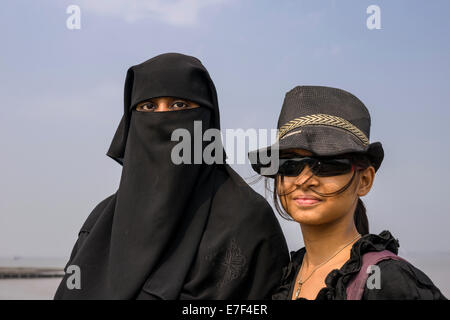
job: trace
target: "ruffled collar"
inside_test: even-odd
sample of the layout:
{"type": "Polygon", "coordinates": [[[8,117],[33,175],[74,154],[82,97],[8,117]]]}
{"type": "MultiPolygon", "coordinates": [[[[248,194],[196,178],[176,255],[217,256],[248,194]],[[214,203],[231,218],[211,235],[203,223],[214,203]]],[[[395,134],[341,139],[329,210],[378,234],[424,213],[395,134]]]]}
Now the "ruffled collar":
{"type": "MultiPolygon", "coordinates": [[[[398,239],[395,239],[389,231],[385,230],[378,235],[374,234],[366,234],[353,244],[350,254],[349,260],[339,269],[332,270],[327,276],[325,280],[325,287],[320,290],[317,296],[317,300],[326,300],[345,299],[345,295],[346,285],[353,275],[361,270],[362,256],[365,252],[388,250],[396,254],[398,253],[399,243],[398,239]]],[[[283,272],[280,286],[272,296],[273,300],[289,300],[292,294],[293,285],[298,271],[301,265],[305,252],[305,246],[297,251],[291,251],[291,261],[287,266],[283,268],[283,272]]]]}

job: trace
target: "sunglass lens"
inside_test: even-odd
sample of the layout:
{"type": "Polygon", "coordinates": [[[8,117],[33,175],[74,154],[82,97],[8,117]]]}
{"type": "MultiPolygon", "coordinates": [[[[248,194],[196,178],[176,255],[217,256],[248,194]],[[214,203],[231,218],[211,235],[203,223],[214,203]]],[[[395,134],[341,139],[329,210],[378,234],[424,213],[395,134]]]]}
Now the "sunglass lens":
{"type": "Polygon", "coordinates": [[[293,177],[298,175],[303,169],[305,165],[305,162],[296,160],[280,160],[284,162],[280,165],[278,173],[280,174],[280,175],[293,177]]]}
{"type": "Polygon", "coordinates": [[[332,159],[328,160],[321,160],[315,171],[317,171],[314,173],[318,176],[323,176],[321,177],[329,176],[333,176],[342,175],[351,172],[352,168],[352,164],[350,160],[348,159],[332,159]]]}

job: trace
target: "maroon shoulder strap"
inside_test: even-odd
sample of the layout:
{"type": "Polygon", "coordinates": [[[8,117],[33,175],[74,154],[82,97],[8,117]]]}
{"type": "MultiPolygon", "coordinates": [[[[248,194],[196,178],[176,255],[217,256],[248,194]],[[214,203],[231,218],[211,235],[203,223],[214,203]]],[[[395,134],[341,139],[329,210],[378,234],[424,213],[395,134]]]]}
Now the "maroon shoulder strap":
{"type": "Polygon", "coordinates": [[[365,253],[362,257],[362,263],[360,271],[352,278],[346,288],[347,300],[361,300],[366,284],[369,275],[367,272],[368,267],[376,264],[383,260],[390,259],[407,261],[388,250],[384,250],[382,251],[377,251],[369,252],[365,253]]]}

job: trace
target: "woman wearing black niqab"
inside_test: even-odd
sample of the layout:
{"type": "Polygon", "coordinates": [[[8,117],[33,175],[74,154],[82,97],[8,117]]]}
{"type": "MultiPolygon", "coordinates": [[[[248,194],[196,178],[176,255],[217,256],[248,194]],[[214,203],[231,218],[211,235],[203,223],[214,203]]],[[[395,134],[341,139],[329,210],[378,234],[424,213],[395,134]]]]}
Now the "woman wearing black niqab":
{"type": "MultiPolygon", "coordinates": [[[[215,87],[207,71],[197,58],[176,53],[170,53],[157,56],[128,70],[124,90],[124,113],[107,154],[123,166],[119,189],[96,206],[81,228],[65,270],[72,265],[78,266],[80,271],[81,289],[67,285],[71,280],[71,273],[66,273],[55,294],[55,299],[267,299],[279,284],[282,268],[289,260],[287,246],[279,224],[270,206],[263,197],[255,192],[225,163],[174,164],[171,158],[172,148],[179,142],[171,140],[172,131],[181,128],[186,129],[194,138],[194,121],[202,121],[201,134],[208,128],[220,129],[218,102],[215,87]],[[177,97],[198,103],[199,108],[165,112],[138,112],[135,107],[140,103],[156,97],[177,97]]],[[[207,145],[203,141],[201,149],[207,145]]]]}

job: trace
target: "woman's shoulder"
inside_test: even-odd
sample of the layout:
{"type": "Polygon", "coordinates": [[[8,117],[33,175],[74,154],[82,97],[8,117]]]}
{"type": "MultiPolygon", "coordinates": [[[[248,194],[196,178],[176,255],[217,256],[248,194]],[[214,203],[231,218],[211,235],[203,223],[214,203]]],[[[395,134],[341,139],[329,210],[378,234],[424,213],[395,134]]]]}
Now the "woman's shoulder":
{"type": "Polygon", "coordinates": [[[90,232],[90,231],[106,207],[115,199],[116,195],[116,193],[114,193],[98,203],[87,217],[80,230],[79,233],[86,232],[90,232]]]}
{"type": "MultiPolygon", "coordinates": [[[[388,300],[393,299],[445,299],[445,298],[427,275],[404,258],[398,256],[399,240],[394,237],[389,231],[385,230],[379,234],[369,234],[364,236],[353,246],[350,260],[354,262],[353,266],[361,266],[364,262],[363,257],[369,253],[388,251],[394,253],[376,263],[379,268],[368,270],[371,272],[364,290],[363,299],[384,299],[388,300]]],[[[361,272],[360,268],[352,271],[361,272]]]]}
{"type": "Polygon", "coordinates": [[[238,174],[230,166],[224,166],[218,171],[219,175],[218,180],[225,180],[219,187],[215,195],[213,205],[217,203],[222,205],[213,206],[218,212],[213,213],[220,216],[221,220],[223,218],[231,219],[235,224],[236,228],[241,228],[248,231],[249,229],[258,230],[266,233],[269,237],[274,236],[278,237],[283,233],[280,225],[271,205],[262,195],[257,192],[238,174]]]}
{"type": "Polygon", "coordinates": [[[379,299],[390,300],[398,299],[407,300],[435,300],[446,299],[440,291],[426,274],[407,260],[403,259],[386,259],[376,264],[380,268],[371,274],[367,282],[362,299],[371,300],[381,300],[379,299]]]}

